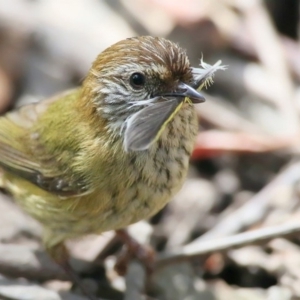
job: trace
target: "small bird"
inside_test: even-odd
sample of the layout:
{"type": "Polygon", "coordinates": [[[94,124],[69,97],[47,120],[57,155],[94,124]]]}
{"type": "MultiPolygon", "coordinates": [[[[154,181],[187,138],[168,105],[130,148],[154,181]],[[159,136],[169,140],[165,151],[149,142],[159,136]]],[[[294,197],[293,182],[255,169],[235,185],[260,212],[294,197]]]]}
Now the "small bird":
{"type": "Polygon", "coordinates": [[[44,228],[43,245],[57,262],[64,263],[67,257],[64,241],[70,238],[122,228],[139,220],[150,217],[161,209],[181,187],[185,179],[190,157],[198,130],[198,123],[194,105],[205,100],[202,94],[197,90],[210,82],[216,70],[225,68],[218,62],[212,66],[201,61],[201,68],[192,68],[185,51],[176,44],[166,39],[146,36],[122,40],[103,51],[94,62],[81,87],[40,102],[24,106],[0,117],[0,166],[3,172],[0,185],[12,195],[25,211],[43,224],[44,228]]]}

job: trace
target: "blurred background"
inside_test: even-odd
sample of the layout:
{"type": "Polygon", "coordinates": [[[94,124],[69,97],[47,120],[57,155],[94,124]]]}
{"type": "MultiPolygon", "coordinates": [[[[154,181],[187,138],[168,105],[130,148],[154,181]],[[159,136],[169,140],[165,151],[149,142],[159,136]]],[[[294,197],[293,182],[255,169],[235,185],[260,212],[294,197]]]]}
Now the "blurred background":
{"type": "MultiPolygon", "coordinates": [[[[140,265],[131,265],[125,278],[117,275],[113,267],[122,246],[111,232],[70,242],[69,246],[74,259],[73,264],[88,289],[100,299],[113,300],[126,299],[199,300],[279,300],[300,299],[300,234],[284,235],[278,233],[276,238],[218,251],[211,250],[191,258],[167,260],[165,254],[186,249],[192,245],[214,244],[219,238],[225,239],[236,234],[254,230],[263,233],[266,228],[285,226],[300,219],[300,164],[299,160],[300,138],[300,87],[299,0],[136,0],[0,0],[0,110],[2,114],[15,107],[39,100],[69,88],[80,85],[97,54],[112,44],[124,38],[141,35],[163,36],[177,43],[186,49],[192,65],[198,66],[203,56],[205,62],[212,64],[221,59],[227,70],[218,72],[215,77],[215,83],[205,91],[207,102],[196,107],[199,118],[199,133],[191,162],[190,171],[184,187],[167,207],[151,219],[134,225],[129,228],[132,235],[141,242],[150,245],[158,252],[153,274],[147,277],[147,285],[142,279],[147,276],[140,265]]],[[[78,300],[85,299],[80,290],[67,281],[64,274],[45,254],[41,245],[42,231],[40,225],[25,214],[3,193],[0,198],[0,299],[56,300],[61,299],[78,300]]]]}

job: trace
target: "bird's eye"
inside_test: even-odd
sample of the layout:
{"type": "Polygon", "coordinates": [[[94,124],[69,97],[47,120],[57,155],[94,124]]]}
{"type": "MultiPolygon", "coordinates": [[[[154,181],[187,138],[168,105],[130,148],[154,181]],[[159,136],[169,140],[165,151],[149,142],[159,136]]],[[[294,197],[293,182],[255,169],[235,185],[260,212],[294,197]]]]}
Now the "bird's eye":
{"type": "Polygon", "coordinates": [[[143,88],[145,84],[145,76],[141,73],[135,72],[137,73],[133,73],[130,77],[130,84],[134,89],[138,90],[143,88]]]}

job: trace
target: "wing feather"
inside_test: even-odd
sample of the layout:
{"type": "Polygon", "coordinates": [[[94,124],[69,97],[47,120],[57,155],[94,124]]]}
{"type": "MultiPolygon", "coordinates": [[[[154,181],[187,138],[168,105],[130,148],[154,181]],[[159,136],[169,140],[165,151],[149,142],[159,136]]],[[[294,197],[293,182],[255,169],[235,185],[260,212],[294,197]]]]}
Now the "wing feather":
{"type": "MultiPolygon", "coordinates": [[[[66,166],[68,162],[64,160],[52,151],[47,150],[41,139],[37,138],[38,134],[31,131],[41,114],[45,113],[50,105],[63,97],[68,98],[68,94],[64,94],[39,103],[27,105],[0,118],[0,166],[8,172],[24,179],[51,193],[56,194],[63,197],[68,196],[79,196],[88,192],[89,188],[83,175],[75,172],[71,172],[66,166]]],[[[66,150],[59,143],[60,139],[54,135],[55,143],[58,143],[57,148],[60,148],[62,152],[66,150]]],[[[71,156],[75,157],[76,153],[71,156]]],[[[70,97],[73,93],[69,93],[70,97]]]]}

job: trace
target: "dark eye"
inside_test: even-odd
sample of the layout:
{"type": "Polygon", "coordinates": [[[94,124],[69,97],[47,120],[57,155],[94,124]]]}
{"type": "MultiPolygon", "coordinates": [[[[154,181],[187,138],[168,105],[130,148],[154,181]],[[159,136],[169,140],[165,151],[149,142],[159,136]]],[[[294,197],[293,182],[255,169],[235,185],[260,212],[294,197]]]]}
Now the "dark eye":
{"type": "Polygon", "coordinates": [[[136,72],[138,73],[133,73],[130,77],[130,84],[134,89],[139,90],[137,89],[142,89],[144,87],[145,83],[145,76],[141,73],[136,72]]]}

